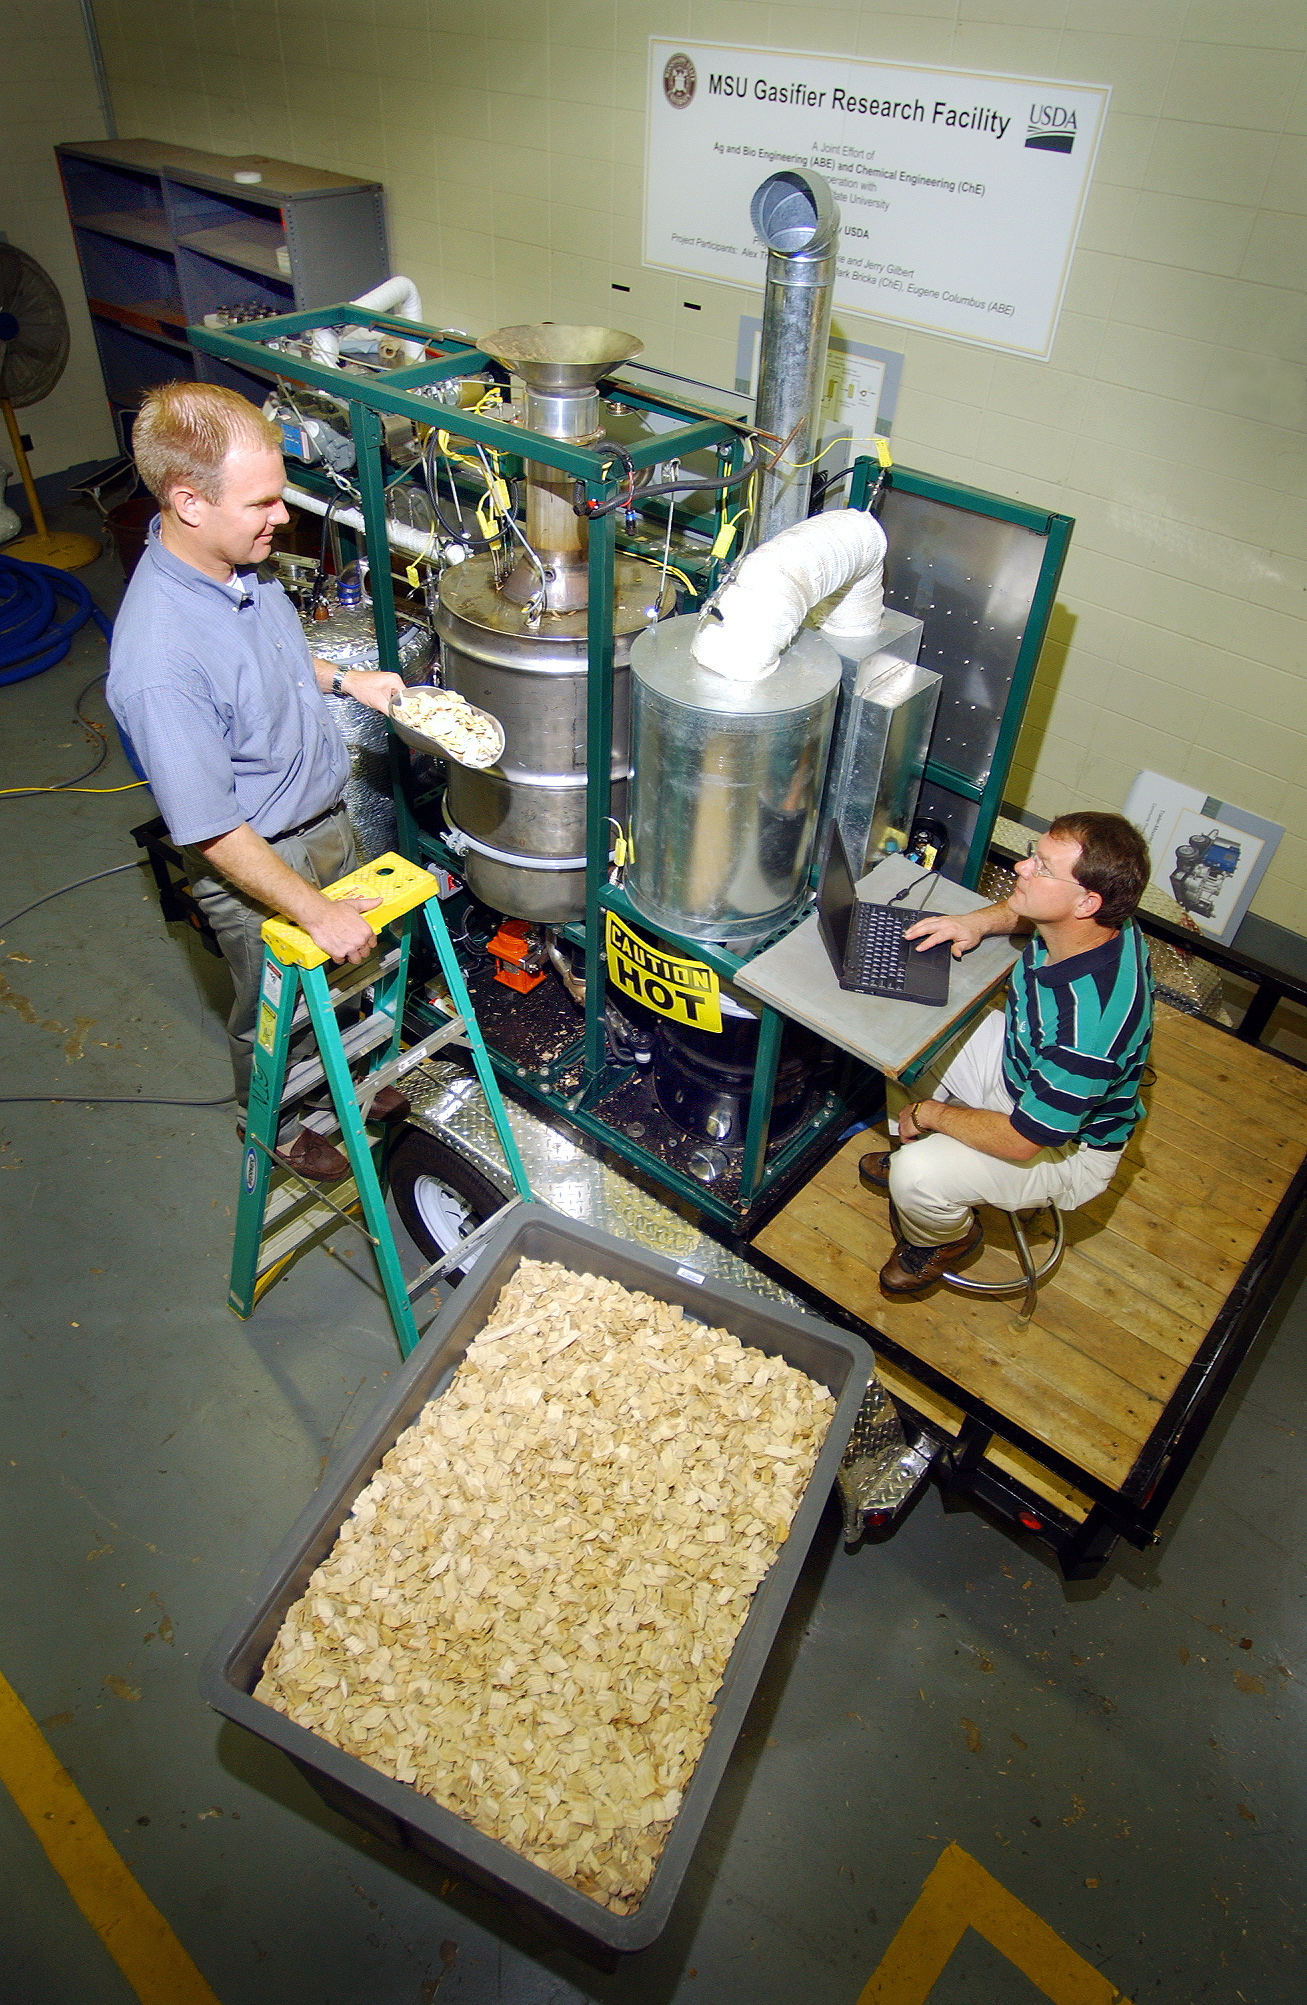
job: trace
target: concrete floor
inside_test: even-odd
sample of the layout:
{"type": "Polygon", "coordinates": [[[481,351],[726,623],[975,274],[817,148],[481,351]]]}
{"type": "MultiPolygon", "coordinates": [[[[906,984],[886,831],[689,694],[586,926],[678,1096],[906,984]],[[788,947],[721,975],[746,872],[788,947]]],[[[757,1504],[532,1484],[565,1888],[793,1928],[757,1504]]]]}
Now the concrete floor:
{"type": "MultiPolygon", "coordinates": [[[[853,2005],[947,1843],[957,1843],[1132,2000],[1281,2003],[1303,1996],[1305,1785],[1307,1322],[1302,1263],[1147,1556],[1122,1550],[1098,1581],[1068,1588],[1043,1553],[928,1495],[891,1543],[847,1555],[828,1512],[672,1921],[658,1945],[607,1977],[544,1944],[494,1903],[337,1820],[284,1760],[204,1708],[195,1681],[208,1646],[398,1362],[383,1302],[362,1258],[314,1254],[242,1326],[224,1306],[237,1161],[229,1110],[0,1103],[4,1331],[0,1670],[38,1721],[122,1857],[225,2005],[574,2005],[689,2005],[853,2005]]],[[[220,1015],[222,972],[182,929],[164,927],[146,874],[133,870],[67,895],[0,930],[2,1091],[214,1099],[229,1085],[220,1015]]],[[[129,2005],[133,1994],[0,1789],[0,2001],[129,2005]]],[[[69,880],[135,858],[128,830],[151,812],[148,795],[4,797],[0,918],[69,880]]],[[[63,665],[0,693],[0,785],[47,782],[88,764],[70,705],[104,660],[101,641],[85,632],[63,665]]],[[[932,2005],[1019,2005],[1042,1994],[972,1932],[931,1993],[932,2005]]],[[[108,558],[83,575],[111,608],[121,575],[108,558]]],[[[117,747],[96,786],[130,778],[117,747]]]]}

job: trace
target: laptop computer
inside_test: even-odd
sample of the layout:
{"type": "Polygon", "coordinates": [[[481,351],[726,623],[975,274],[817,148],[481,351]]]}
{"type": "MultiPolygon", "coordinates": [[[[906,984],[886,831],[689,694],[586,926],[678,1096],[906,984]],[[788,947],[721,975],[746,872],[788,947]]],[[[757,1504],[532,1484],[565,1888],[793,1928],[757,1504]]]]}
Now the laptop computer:
{"type": "Polygon", "coordinates": [[[831,823],[817,891],[817,914],[819,931],[842,989],[862,994],[942,1007],[948,1000],[951,947],[946,941],[924,952],[902,938],[904,929],[933,914],[897,903],[879,904],[859,899],[847,851],[836,822],[831,823]]]}

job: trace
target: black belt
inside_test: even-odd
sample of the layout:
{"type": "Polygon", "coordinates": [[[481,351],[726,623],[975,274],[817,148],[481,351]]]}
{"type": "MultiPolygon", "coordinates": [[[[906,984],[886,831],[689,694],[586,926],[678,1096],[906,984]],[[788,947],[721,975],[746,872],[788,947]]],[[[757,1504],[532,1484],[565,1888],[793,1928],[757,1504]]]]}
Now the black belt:
{"type": "Polygon", "coordinates": [[[345,805],[343,795],[335,804],[311,818],[299,824],[279,832],[275,835],[266,839],[270,844],[305,834],[342,811],[345,805]]]}

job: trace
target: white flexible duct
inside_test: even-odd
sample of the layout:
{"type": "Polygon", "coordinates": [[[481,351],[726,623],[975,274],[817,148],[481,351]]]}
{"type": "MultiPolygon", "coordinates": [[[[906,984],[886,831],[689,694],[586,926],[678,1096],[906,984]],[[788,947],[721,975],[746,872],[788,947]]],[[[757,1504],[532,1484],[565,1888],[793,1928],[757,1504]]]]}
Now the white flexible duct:
{"type": "MultiPolygon", "coordinates": [[[[355,299],[352,304],[420,322],[422,318],[422,302],[414,282],[405,276],[396,275],[355,299]]],[[[339,337],[331,327],[312,330],[310,341],[310,352],[313,359],[333,367],[339,360],[339,337]]],[[[401,344],[409,361],[421,360],[426,350],[421,342],[406,341],[401,344]]]]}
{"type": "Polygon", "coordinates": [[[878,520],[859,510],[830,511],[796,524],[769,539],[746,557],[734,579],[720,593],[715,612],[704,612],[691,647],[697,664],[736,682],[757,682],[774,672],[784,652],[814,608],[824,607],[819,629],[832,638],[875,633],[882,620],[885,534],[878,520]]]}
{"type": "MultiPolygon", "coordinates": [[[[314,494],[288,483],[282,489],[282,498],[290,505],[325,516],[330,505],[333,522],[347,528],[367,532],[362,512],[357,507],[334,505],[314,494]]],[[[439,545],[436,531],[426,532],[387,517],[387,538],[392,547],[400,549],[413,556],[431,561],[436,561],[439,545]]],[[[448,561],[460,561],[462,554],[461,545],[451,544],[447,553],[448,561]]]]}

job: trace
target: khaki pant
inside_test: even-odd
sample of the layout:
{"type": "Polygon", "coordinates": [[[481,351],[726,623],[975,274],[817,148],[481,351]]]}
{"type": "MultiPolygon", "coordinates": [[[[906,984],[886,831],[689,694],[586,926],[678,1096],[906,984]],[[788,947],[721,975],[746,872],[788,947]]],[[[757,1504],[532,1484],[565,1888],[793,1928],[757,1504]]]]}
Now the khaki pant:
{"type": "MultiPolygon", "coordinates": [[[[918,1246],[944,1245],[960,1239],[970,1227],[972,1207],[983,1204],[1009,1211],[1055,1202],[1062,1211],[1075,1210],[1108,1188],[1123,1150],[1102,1150],[1075,1143],[1046,1149],[1022,1165],[1005,1162],[937,1132],[900,1147],[891,1158],[890,1190],[907,1241],[918,1246]]],[[[887,1081],[887,1101],[895,1128],[899,1110],[914,1101],[929,1098],[1009,1114],[1014,1104],[1002,1078],[1004,1016],[993,1011],[959,1044],[942,1054],[939,1069],[927,1069],[911,1094],[893,1081],[887,1081]]]]}
{"type": "MultiPolygon", "coordinates": [[[[191,848],[185,854],[192,893],[213,928],[232,974],[235,996],[226,1026],[236,1091],[238,1124],[243,1125],[247,1104],[264,948],[260,930],[271,912],[217,874],[201,853],[191,848]]],[[[270,846],[297,874],[321,889],[357,867],[354,837],[347,813],[343,807],[300,835],[278,838],[270,846]]],[[[307,1048],[313,1049],[312,1031],[307,1033],[307,1048]]]]}

